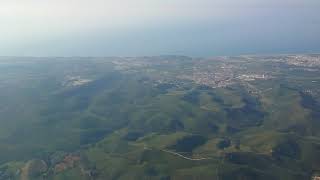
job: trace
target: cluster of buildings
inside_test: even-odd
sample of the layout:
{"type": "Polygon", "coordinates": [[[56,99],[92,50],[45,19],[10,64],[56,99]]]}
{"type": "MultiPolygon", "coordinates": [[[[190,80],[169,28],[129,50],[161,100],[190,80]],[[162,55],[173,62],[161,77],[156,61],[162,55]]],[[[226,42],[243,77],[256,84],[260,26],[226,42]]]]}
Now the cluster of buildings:
{"type": "Polygon", "coordinates": [[[298,66],[309,67],[320,67],[320,56],[301,55],[297,55],[293,56],[288,56],[288,58],[286,60],[287,64],[298,66]]]}
{"type": "Polygon", "coordinates": [[[62,83],[62,85],[67,87],[80,86],[88,83],[92,81],[93,80],[82,78],[79,76],[68,76],[64,79],[66,80],[62,83]]]}
{"type": "MultiPolygon", "coordinates": [[[[240,81],[241,82],[245,82],[257,80],[266,80],[274,78],[270,74],[263,72],[251,72],[242,64],[255,59],[258,57],[245,57],[232,58],[222,57],[215,59],[205,59],[190,61],[185,61],[192,64],[183,65],[184,61],[180,61],[164,59],[136,58],[123,58],[112,61],[116,68],[122,70],[139,70],[137,71],[144,70],[145,72],[149,70],[154,70],[154,72],[160,72],[156,67],[164,65],[170,67],[177,66],[177,64],[182,67],[187,67],[187,69],[182,69],[177,72],[172,72],[168,70],[167,74],[160,73],[162,78],[166,77],[172,80],[172,77],[177,80],[188,80],[200,85],[204,85],[215,88],[218,87],[225,87],[240,81]]],[[[314,55],[288,55],[276,57],[272,56],[262,58],[261,61],[284,62],[290,65],[300,66],[314,70],[314,67],[320,67],[320,56],[314,55]]],[[[277,67],[277,64],[273,65],[277,67]]]]}
{"type": "Polygon", "coordinates": [[[209,86],[214,88],[219,87],[225,87],[233,83],[233,74],[226,74],[219,72],[194,72],[193,74],[189,75],[185,75],[178,77],[182,79],[190,80],[196,83],[196,84],[209,86]]]}
{"type": "Polygon", "coordinates": [[[267,75],[263,73],[264,74],[243,74],[237,77],[237,79],[245,81],[249,81],[260,80],[265,80],[270,79],[273,77],[269,75],[267,75]]]}

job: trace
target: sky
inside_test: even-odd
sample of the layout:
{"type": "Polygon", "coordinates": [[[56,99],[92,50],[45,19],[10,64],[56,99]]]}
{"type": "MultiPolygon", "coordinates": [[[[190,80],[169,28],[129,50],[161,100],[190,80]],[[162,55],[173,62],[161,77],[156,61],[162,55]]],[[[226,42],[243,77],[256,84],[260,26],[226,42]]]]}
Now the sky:
{"type": "Polygon", "coordinates": [[[320,0],[315,0],[0,0],[0,56],[132,56],[173,54],[177,55],[204,56],[254,54],[303,53],[320,53],[320,0]]]}

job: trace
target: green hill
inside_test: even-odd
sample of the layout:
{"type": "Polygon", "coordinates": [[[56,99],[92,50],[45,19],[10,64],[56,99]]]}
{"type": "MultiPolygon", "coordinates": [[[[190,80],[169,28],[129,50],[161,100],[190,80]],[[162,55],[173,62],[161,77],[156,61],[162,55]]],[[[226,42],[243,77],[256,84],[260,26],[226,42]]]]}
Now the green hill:
{"type": "Polygon", "coordinates": [[[50,179],[54,180],[71,179],[129,179],[180,180],[197,179],[201,180],[224,179],[285,179],[292,180],[310,179],[320,171],[320,68],[293,65],[284,60],[292,56],[262,56],[203,59],[174,56],[126,58],[82,58],[78,61],[59,58],[28,59],[22,58],[11,59],[1,58],[0,71],[0,179],[50,179]]]}

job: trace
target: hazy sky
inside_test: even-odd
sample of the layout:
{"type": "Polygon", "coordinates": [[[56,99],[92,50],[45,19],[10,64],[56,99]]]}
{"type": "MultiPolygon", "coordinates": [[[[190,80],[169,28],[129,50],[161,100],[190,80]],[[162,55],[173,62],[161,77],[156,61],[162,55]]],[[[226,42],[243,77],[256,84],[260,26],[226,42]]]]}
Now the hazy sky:
{"type": "Polygon", "coordinates": [[[127,56],[173,54],[178,54],[198,56],[225,55],[256,53],[284,53],[307,52],[320,52],[320,0],[0,0],[0,55],[53,56],[127,56]]]}

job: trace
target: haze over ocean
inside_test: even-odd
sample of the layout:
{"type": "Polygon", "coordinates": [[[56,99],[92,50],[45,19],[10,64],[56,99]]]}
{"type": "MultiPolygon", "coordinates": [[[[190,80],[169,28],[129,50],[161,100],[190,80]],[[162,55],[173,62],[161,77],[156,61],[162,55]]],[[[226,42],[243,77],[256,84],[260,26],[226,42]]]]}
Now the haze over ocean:
{"type": "Polygon", "coordinates": [[[197,0],[67,0],[27,0],[23,1],[15,0],[2,0],[0,4],[0,55],[5,56],[130,56],[151,55],[172,54],[196,56],[235,55],[241,54],[314,53],[320,52],[320,0],[197,0]]]}

